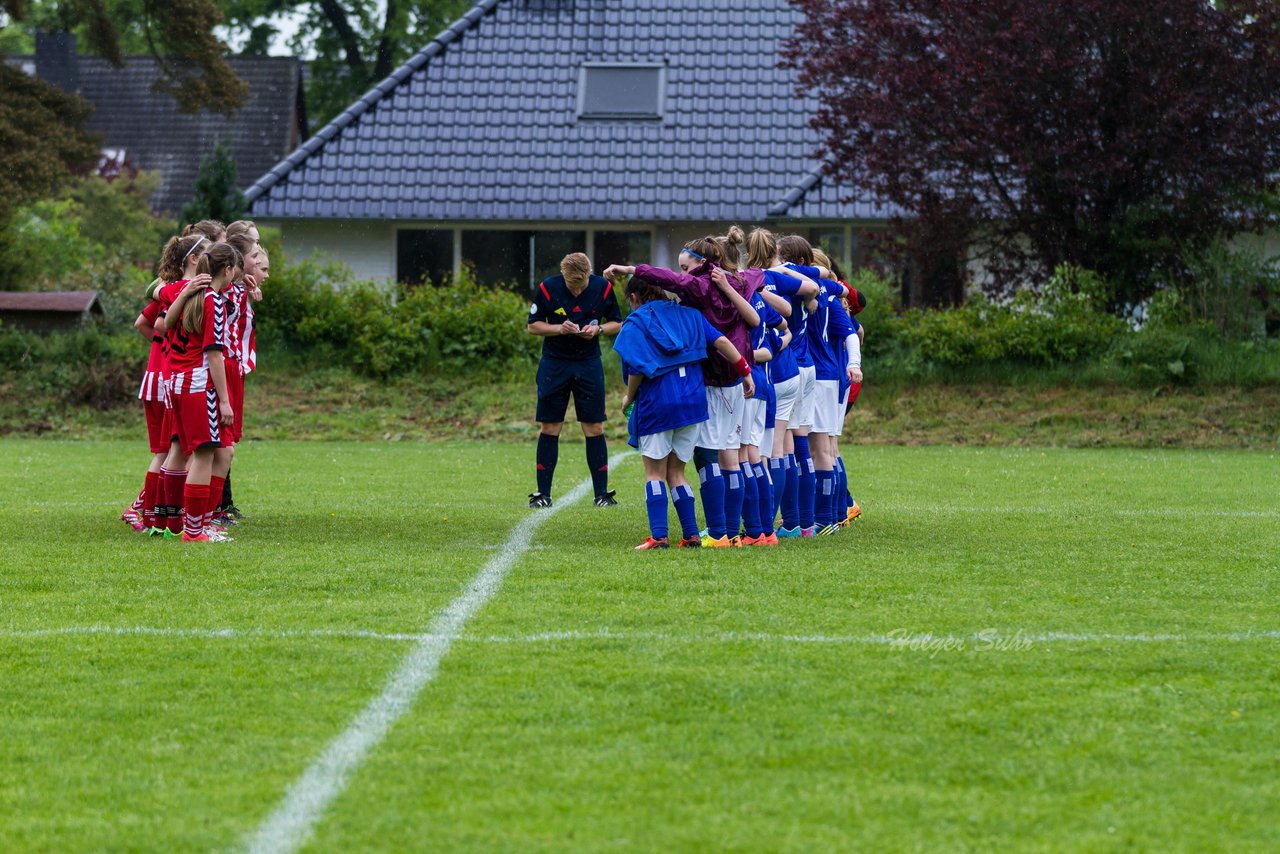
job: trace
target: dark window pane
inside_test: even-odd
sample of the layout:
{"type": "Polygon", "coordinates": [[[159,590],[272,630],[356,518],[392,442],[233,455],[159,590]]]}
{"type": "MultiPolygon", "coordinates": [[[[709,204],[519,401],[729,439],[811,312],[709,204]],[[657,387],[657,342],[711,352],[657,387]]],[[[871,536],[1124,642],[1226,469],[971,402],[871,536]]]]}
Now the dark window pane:
{"type": "Polygon", "coordinates": [[[523,292],[531,289],[531,231],[491,231],[463,230],[462,235],[462,264],[474,267],[476,278],[481,283],[489,285],[499,285],[523,292]]]}
{"type": "Polygon", "coordinates": [[[453,230],[400,230],[397,235],[397,280],[413,284],[429,281],[434,284],[446,283],[452,274],[453,264],[453,230]]]}
{"type": "Polygon", "coordinates": [[[634,265],[651,262],[650,233],[647,231],[599,231],[595,233],[594,248],[595,256],[592,260],[596,270],[600,272],[612,264],[634,265]]]}
{"type": "Polygon", "coordinates": [[[531,286],[549,277],[560,273],[560,263],[564,256],[576,252],[585,252],[586,244],[586,231],[552,232],[534,232],[534,274],[531,282],[531,286]]]}
{"type": "Polygon", "coordinates": [[[660,118],[662,103],[661,87],[662,69],[658,67],[584,66],[581,81],[580,112],[583,117],[612,118],[660,118]]]}

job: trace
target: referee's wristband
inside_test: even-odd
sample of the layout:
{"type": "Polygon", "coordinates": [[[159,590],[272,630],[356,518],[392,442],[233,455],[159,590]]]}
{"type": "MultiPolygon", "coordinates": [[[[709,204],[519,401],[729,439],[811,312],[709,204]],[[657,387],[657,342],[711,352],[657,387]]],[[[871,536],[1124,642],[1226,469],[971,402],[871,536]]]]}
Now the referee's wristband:
{"type": "Polygon", "coordinates": [[[745,378],[751,374],[751,370],[746,361],[745,357],[740,357],[738,361],[735,363],[735,367],[740,377],[745,378]]]}

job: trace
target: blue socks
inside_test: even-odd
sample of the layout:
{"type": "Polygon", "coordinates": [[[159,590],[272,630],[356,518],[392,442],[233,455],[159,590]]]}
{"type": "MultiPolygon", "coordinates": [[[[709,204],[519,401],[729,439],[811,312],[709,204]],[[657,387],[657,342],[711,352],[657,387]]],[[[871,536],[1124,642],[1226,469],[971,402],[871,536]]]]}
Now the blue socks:
{"type": "Polygon", "coordinates": [[[785,467],[785,481],[781,503],[781,511],[784,528],[798,528],[800,524],[799,513],[799,469],[794,455],[788,454],[784,461],[785,467]]]}
{"type": "Polygon", "coordinates": [[[700,494],[709,535],[713,538],[718,539],[726,535],[725,505],[726,486],[719,465],[715,463],[710,463],[699,469],[700,494]]]}
{"type": "Polygon", "coordinates": [[[741,469],[733,469],[722,471],[725,485],[725,534],[731,537],[738,537],[741,531],[744,496],[743,475],[741,469]]]}
{"type": "Polygon", "coordinates": [[[853,506],[853,499],[848,486],[847,471],[842,457],[837,456],[835,464],[837,481],[836,488],[837,501],[836,502],[837,508],[842,508],[846,511],[853,506]]]}
{"type": "Polygon", "coordinates": [[[757,487],[755,470],[751,463],[742,463],[741,471],[744,485],[743,492],[742,515],[746,537],[757,538],[762,535],[760,505],[760,495],[757,487]]]}
{"type": "Polygon", "coordinates": [[[667,504],[667,490],[665,482],[657,480],[646,481],[646,505],[651,536],[655,539],[660,539],[668,536],[667,504]]]}
{"type": "Polygon", "coordinates": [[[799,469],[799,523],[801,528],[808,529],[814,526],[814,520],[816,488],[816,476],[809,450],[808,436],[794,436],[796,462],[799,469]]]}
{"type": "Polygon", "coordinates": [[[682,530],[682,537],[686,539],[698,536],[699,531],[697,522],[695,501],[692,489],[687,484],[672,489],[671,496],[682,530]]]}
{"type": "Polygon", "coordinates": [[[835,483],[836,479],[834,470],[816,470],[816,504],[815,519],[818,526],[823,527],[833,524],[835,520],[833,514],[835,499],[835,483]]]}
{"type": "Polygon", "coordinates": [[[783,500],[783,494],[786,483],[786,477],[785,458],[770,458],[768,465],[772,486],[771,490],[772,500],[770,520],[776,520],[783,500]]]}
{"type": "Polygon", "coordinates": [[[774,519],[775,515],[774,506],[773,490],[766,472],[764,462],[753,464],[755,485],[758,497],[758,515],[761,534],[768,535],[774,533],[774,519]]]}

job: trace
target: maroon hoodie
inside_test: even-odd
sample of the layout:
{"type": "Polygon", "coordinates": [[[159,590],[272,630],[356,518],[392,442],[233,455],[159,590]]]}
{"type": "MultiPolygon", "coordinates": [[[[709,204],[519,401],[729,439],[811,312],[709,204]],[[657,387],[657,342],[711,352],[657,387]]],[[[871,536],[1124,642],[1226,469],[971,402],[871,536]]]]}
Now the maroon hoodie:
{"type": "MultiPolygon", "coordinates": [[[[724,295],[711,278],[712,264],[705,262],[686,274],[648,265],[637,265],[633,274],[643,282],[651,282],[679,296],[681,304],[699,310],[715,328],[725,335],[746,359],[749,366],[754,364],[754,352],[750,345],[749,328],[735,307],[724,295]]],[[[708,358],[702,362],[704,382],[711,387],[728,387],[740,383],[737,371],[712,348],[708,348],[708,358]]],[[[729,284],[749,302],[756,291],[764,285],[764,271],[756,269],[747,269],[735,274],[727,273],[729,284]]]]}

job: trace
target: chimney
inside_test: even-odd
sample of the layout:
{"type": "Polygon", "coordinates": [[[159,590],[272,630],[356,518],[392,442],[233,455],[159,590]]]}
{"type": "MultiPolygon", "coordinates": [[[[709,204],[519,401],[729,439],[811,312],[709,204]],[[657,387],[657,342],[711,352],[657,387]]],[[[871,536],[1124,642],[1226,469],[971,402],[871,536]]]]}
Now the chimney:
{"type": "Polygon", "coordinates": [[[36,35],[35,52],[36,75],[47,82],[54,85],[71,94],[79,93],[80,87],[75,35],[64,32],[47,33],[39,31],[36,35]]]}

